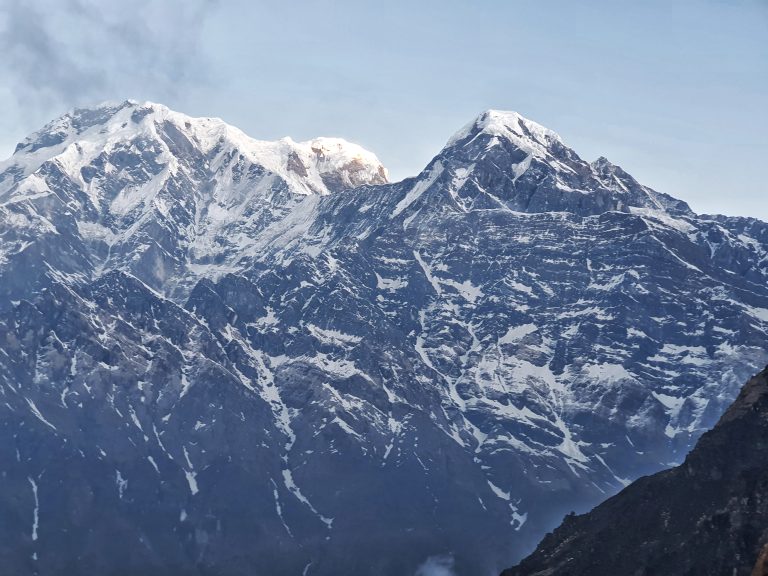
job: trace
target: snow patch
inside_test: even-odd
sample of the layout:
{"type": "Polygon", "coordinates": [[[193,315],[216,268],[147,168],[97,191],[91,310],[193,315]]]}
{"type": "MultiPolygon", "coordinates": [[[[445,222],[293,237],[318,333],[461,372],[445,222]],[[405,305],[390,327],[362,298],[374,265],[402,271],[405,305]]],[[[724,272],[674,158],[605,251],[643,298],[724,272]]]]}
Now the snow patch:
{"type": "Polygon", "coordinates": [[[39,507],[38,486],[34,479],[28,476],[28,480],[32,488],[34,500],[33,523],[31,537],[34,542],[38,539],[39,517],[39,507]]]}
{"type": "Polygon", "coordinates": [[[284,483],[286,487],[291,493],[326,525],[328,529],[332,529],[333,518],[328,518],[319,513],[309,500],[304,495],[294,481],[291,470],[285,469],[282,472],[284,483]]]}

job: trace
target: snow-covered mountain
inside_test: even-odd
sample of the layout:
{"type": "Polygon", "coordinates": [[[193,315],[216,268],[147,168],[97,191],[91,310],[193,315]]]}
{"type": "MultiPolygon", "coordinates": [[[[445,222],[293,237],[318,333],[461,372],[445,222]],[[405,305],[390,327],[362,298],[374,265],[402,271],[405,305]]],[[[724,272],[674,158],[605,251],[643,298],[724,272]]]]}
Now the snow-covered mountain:
{"type": "Polygon", "coordinates": [[[205,276],[233,262],[252,237],[276,219],[284,217],[306,195],[325,195],[352,187],[387,183],[386,171],[374,154],[341,139],[321,138],[299,144],[288,138],[275,142],[256,141],[218,119],[194,119],[156,104],[127,102],[91,110],[77,110],[55,121],[19,144],[13,157],[0,167],[0,190],[8,202],[16,203],[39,197],[50,197],[41,205],[43,220],[66,218],[87,245],[83,258],[98,262],[100,275],[107,269],[126,269],[160,292],[171,293],[191,277],[205,276]],[[61,214],[51,204],[52,196],[70,209],[61,214]]]}
{"type": "Polygon", "coordinates": [[[723,415],[713,429],[705,434],[680,466],[638,480],[587,514],[567,516],[561,526],[546,536],[534,553],[517,566],[503,572],[501,576],[547,576],[557,574],[576,576],[613,576],[617,574],[630,574],[659,576],[710,575],[757,576],[768,571],[768,500],[765,493],[768,482],[768,445],[763,440],[768,433],[768,367],[747,382],[736,400],[723,415]]]}
{"type": "Polygon", "coordinates": [[[453,556],[458,574],[483,574],[513,564],[569,511],[586,509],[635,478],[678,461],[704,429],[712,426],[754,367],[768,361],[768,225],[754,219],[696,215],[681,201],[653,191],[602,157],[591,165],[566,146],[558,135],[514,113],[488,111],[460,130],[417,177],[391,184],[375,155],[338,139],[318,139],[307,143],[255,141],[218,120],[189,118],[158,105],[129,102],[73,112],[29,137],[0,168],[0,411],[0,489],[0,564],[18,571],[45,574],[131,571],[146,574],[411,574],[431,556],[453,556]]]}

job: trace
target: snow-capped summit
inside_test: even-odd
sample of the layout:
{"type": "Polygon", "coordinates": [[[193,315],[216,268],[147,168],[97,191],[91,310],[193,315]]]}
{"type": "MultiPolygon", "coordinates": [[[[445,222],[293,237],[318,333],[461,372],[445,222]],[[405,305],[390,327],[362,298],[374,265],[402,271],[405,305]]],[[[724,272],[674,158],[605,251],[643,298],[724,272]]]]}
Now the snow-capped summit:
{"type": "Polygon", "coordinates": [[[107,102],[92,108],[75,109],[31,135],[18,145],[13,157],[1,166],[0,170],[15,164],[17,174],[30,175],[46,161],[57,161],[73,178],[81,168],[90,164],[100,155],[116,149],[146,147],[147,142],[155,143],[161,155],[157,160],[167,163],[172,172],[176,170],[184,155],[194,151],[204,156],[212,166],[238,155],[280,177],[290,184],[293,192],[303,194],[328,194],[336,190],[371,184],[387,183],[387,171],[375,155],[360,146],[338,138],[320,138],[298,143],[289,138],[273,141],[256,140],[218,118],[195,118],[172,110],[162,104],[127,100],[119,103],[107,102]]]}
{"type": "Polygon", "coordinates": [[[641,185],[625,172],[603,158],[591,164],[582,158],[555,132],[514,112],[489,110],[482,113],[456,133],[428,166],[413,191],[392,214],[409,216],[406,209],[419,210],[423,203],[436,203],[447,206],[455,206],[460,210],[505,208],[513,211],[530,213],[551,212],[567,212],[582,215],[591,215],[614,211],[628,212],[634,209],[673,213],[677,216],[692,216],[691,212],[685,203],[641,185]]]}
{"type": "MultiPolygon", "coordinates": [[[[286,138],[276,141],[256,140],[218,118],[196,118],[174,111],[160,104],[128,100],[69,112],[28,137],[0,167],[0,200],[17,203],[44,196],[68,206],[83,239],[101,249],[96,251],[107,259],[93,272],[101,274],[118,266],[128,268],[150,285],[162,291],[213,270],[232,271],[232,261],[244,257],[260,232],[287,214],[304,196],[325,196],[342,190],[387,183],[387,171],[375,155],[361,147],[339,138],[318,138],[302,143],[286,138]]],[[[36,227],[49,220],[33,219],[36,227]]]]}
{"type": "Polygon", "coordinates": [[[357,145],[340,138],[319,137],[309,141],[300,143],[296,146],[309,149],[313,155],[309,156],[324,180],[332,180],[327,185],[332,188],[336,186],[343,188],[349,188],[372,184],[383,184],[388,182],[388,173],[375,154],[357,145]]]}
{"type": "Polygon", "coordinates": [[[315,193],[324,195],[337,191],[360,186],[384,184],[388,182],[388,173],[375,154],[357,145],[340,138],[319,137],[308,141],[297,142],[288,137],[273,142],[252,140],[241,147],[254,161],[262,164],[274,173],[279,174],[287,181],[292,183],[296,191],[302,193],[315,193]]]}
{"type": "Polygon", "coordinates": [[[452,136],[446,145],[447,148],[458,144],[465,144],[468,139],[473,139],[481,134],[488,135],[496,138],[508,140],[529,154],[540,156],[545,156],[549,147],[555,142],[562,143],[560,136],[555,132],[513,111],[503,111],[490,109],[482,113],[452,136]]]}

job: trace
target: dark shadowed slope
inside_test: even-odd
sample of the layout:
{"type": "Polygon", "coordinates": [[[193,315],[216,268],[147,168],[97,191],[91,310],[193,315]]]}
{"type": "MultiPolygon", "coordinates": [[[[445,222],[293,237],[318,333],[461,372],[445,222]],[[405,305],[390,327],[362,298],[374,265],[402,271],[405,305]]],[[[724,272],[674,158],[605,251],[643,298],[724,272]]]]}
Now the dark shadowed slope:
{"type": "Polygon", "coordinates": [[[705,434],[681,466],[639,480],[589,513],[582,516],[569,516],[554,533],[547,535],[535,552],[518,566],[504,572],[502,576],[595,576],[624,574],[641,576],[764,575],[765,545],[768,540],[768,367],[746,384],[737,399],[722,417],[713,430],[705,434]]]}

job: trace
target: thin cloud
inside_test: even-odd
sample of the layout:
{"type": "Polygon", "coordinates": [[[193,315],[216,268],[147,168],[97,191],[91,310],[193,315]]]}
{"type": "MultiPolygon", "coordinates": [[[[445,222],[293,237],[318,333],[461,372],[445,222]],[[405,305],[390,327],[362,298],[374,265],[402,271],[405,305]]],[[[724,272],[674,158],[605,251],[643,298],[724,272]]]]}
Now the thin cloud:
{"type": "Polygon", "coordinates": [[[11,2],[4,15],[4,28],[0,37],[0,50],[3,54],[2,65],[5,78],[18,100],[44,103],[59,99],[63,100],[82,91],[84,86],[91,90],[103,88],[103,79],[86,65],[73,59],[69,51],[51,31],[50,23],[32,3],[22,2],[11,2]]]}
{"type": "Polygon", "coordinates": [[[161,98],[171,98],[189,88],[189,84],[206,82],[206,59],[199,49],[206,19],[217,4],[211,0],[192,0],[162,3],[140,0],[127,3],[106,3],[93,0],[32,0],[22,2],[8,1],[0,10],[0,49],[3,54],[0,65],[6,88],[24,108],[61,109],[105,99],[128,96],[143,97],[146,92],[161,98]]]}
{"type": "Polygon", "coordinates": [[[419,566],[415,572],[415,576],[456,576],[454,569],[454,558],[450,555],[444,555],[442,556],[431,556],[426,559],[424,563],[419,566]]]}

